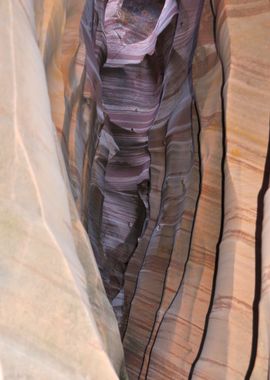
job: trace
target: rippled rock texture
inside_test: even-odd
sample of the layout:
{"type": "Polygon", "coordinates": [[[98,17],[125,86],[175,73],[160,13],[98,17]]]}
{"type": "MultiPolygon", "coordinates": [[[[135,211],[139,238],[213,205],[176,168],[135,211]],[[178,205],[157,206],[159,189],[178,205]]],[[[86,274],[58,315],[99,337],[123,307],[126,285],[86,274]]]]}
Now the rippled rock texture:
{"type": "Polygon", "coordinates": [[[1,288],[1,359],[4,379],[125,379],[127,373],[130,380],[200,379],[213,380],[268,379],[270,350],[269,310],[270,236],[269,217],[270,203],[268,191],[270,177],[269,128],[270,81],[270,3],[266,0],[107,0],[7,0],[0,2],[1,74],[1,117],[2,133],[0,204],[1,288]]]}

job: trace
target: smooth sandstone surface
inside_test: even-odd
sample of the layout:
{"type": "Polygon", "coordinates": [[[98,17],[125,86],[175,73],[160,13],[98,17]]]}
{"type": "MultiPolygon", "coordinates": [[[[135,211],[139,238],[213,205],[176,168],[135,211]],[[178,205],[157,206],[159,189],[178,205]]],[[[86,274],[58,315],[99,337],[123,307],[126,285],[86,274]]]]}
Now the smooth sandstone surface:
{"type": "Polygon", "coordinates": [[[270,55],[264,51],[270,45],[267,35],[270,25],[270,4],[263,1],[249,1],[241,3],[233,1],[224,1],[215,3],[217,44],[224,71],[224,84],[223,91],[226,152],[224,166],[224,194],[222,239],[218,249],[217,275],[214,286],[214,297],[210,315],[206,328],[207,330],[201,354],[195,368],[193,378],[205,378],[209,379],[224,378],[242,379],[246,376],[256,379],[268,378],[266,367],[262,365],[256,371],[252,371],[253,351],[257,332],[263,327],[256,320],[258,304],[254,303],[255,281],[259,282],[259,293],[265,284],[258,276],[258,255],[262,254],[258,248],[257,221],[259,210],[258,196],[262,186],[265,168],[267,148],[269,143],[269,115],[270,83],[269,79],[270,55]]]}
{"type": "MultiPolygon", "coordinates": [[[[65,88],[57,61],[57,53],[60,49],[61,33],[68,24],[69,16],[73,17],[78,3],[59,1],[42,1],[38,4],[32,1],[17,1],[9,0],[0,2],[1,68],[1,133],[3,146],[1,150],[0,210],[1,272],[0,326],[1,344],[1,364],[4,379],[118,379],[123,363],[123,352],[117,325],[112,309],[107,299],[89,242],[88,238],[79,218],[70,189],[62,154],[51,115],[51,103],[57,102],[64,107],[64,99],[60,92],[65,88]],[[50,104],[48,93],[52,96],[50,104]],[[53,88],[55,82],[58,88],[53,88]]],[[[79,30],[77,22],[75,40],[79,30]]]]}
{"type": "Polygon", "coordinates": [[[130,380],[196,379],[215,380],[269,380],[270,337],[268,316],[269,312],[270,180],[269,123],[270,85],[270,4],[268,0],[163,0],[107,0],[0,0],[1,75],[0,114],[2,137],[0,157],[0,246],[1,254],[0,341],[3,379],[126,379],[125,366],[130,380]]]}

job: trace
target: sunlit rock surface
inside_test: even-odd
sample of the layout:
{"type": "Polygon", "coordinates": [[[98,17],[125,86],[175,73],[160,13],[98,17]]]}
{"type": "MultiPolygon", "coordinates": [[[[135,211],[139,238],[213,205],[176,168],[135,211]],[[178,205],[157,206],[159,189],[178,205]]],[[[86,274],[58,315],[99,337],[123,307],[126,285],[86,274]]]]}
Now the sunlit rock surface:
{"type": "Polygon", "coordinates": [[[270,3],[266,0],[152,0],[147,2],[140,0],[4,0],[0,2],[1,106],[0,114],[2,130],[0,205],[1,289],[0,307],[1,359],[4,379],[125,379],[127,373],[130,380],[194,379],[225,380],[244,379],[267,380],[269,376],[270,338],[269,321],[269,260],[270,238],[269,215],[270,203],[268,190],[270,178],[269,127],[270,83],[270,3]]]}

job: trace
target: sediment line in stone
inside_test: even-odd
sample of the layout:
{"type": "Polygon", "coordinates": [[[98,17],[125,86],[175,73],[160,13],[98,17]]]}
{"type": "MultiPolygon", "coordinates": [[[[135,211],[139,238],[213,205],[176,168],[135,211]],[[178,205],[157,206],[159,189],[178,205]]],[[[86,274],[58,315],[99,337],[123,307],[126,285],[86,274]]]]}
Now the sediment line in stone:
{"type": "Polygon", "coordinates": [[[266,193],[269,188],[270,174],[270,121],[269,124],[269,131],[268,146],[265,163],[263,179],[261,189],[258,195],[257,216],[256,224],[255,241],[255,287],[254,291],[253,312],[253,331],[251,351],[250,361],[245,377],[246,380],[250,379],[255,365],[257,354],[258,343],[259,335],[259,306],[261,297],[262,281],[262,237],[264,213],[264,200],[266,193]]]}
{"type": "Polygon", "coordinates": [[[220,59],[219,50],[217,44],[216,15],[214,9],[213,2],[214,0],[209,0],[213,17],[213,33],[217,54],[222,67],[222,83],[220,93],[221,100],[222,134],[222,151],[223,151],[221,163],[221,202],[220,233],[219,238],[217,244],[216,256],[214,269],[213,282],[210,301],[208,310],[206,315],[202,338],[200,346],[196,357],[191,367],[190,373],[188,379],[191,380],[193,376],[196,365],[200,358],[204,345],[207,333],[209,323],[209,319],[213,305],[214,301],[218,269],[219,259],[219,255],[220,245],[222,241],[224,226],[225,202],[225,172],[226,150],[226,131],[225,110],[224,97],[225,75],[221,57],[220,59]]]}

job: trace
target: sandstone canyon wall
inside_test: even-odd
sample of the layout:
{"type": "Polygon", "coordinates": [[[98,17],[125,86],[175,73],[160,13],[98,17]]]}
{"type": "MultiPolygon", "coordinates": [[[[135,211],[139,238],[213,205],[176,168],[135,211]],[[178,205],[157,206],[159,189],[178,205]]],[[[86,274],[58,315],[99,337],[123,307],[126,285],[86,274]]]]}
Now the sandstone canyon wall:
{"type": "Polygon", "coordinates": [[[0,0],[1,56],[1,129],[2,133],[0,205],[1,289],[0,308],[1,360],[3,379],[132,379],[148,380],[177,379],[238,380],[242,379],[267,380],[269,376],[270,341],[268,314],[269,310],[269,207],[270,156],[269,147],[270,63],[270,3],[266,0],[107,0],[0,0]]]}
{"type": "Polygon", "coordinates": [[[70,90],[70,95],[75,97],[77,84],[72,80],[73,70],[71,66],[78,44],[79,23],[83,4],[78,2],[26,1],[0,1],[1,53],[1,126],[2,139],[1,160],[1,204],[0,208],[1,262],[1,318],[1,361],[3,379],[118,379],[123,362],[123,354],[118,327],[101,281],[87,235],[81,223],[72,195],[55,127],[64,121],[64,91],[70,90]],[[63,30],[70,30],[69,46],[65,45],[65,57],[60,55],[63,30]],[[69,63],[68,72],[62,75],[60,62],[62,57],[69,63]],[[51,105],[55,119],[55,126],[52,120],[51,105]]]}

